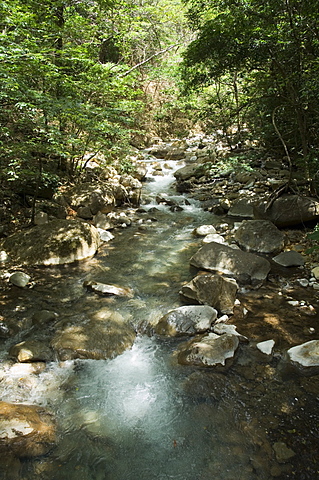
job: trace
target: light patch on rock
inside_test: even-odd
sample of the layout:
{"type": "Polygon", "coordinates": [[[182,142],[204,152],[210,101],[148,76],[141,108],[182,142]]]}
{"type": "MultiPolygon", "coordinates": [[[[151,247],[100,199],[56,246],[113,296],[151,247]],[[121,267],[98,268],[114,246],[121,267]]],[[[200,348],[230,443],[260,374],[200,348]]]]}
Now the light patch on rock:
{"type": "Polygon", "coordinates": [[[0,422],[0,438],[3,439],[14,439],[14,438],[27,435],[33,432],[33,429],[27,421],[22,419],[21,420],[17,419],[10,420],[4,420],[0,422]]]}
{"type": "Polygon", "coordinates": [[[240,334],[237,330],[236,326],[231,324],[217,323],[219,324],[214,325],[213,330],[213,332],[219,335],[223,335],[224,334],[237,336],[241,341],[247,342],[248,338],[240,334]]]}

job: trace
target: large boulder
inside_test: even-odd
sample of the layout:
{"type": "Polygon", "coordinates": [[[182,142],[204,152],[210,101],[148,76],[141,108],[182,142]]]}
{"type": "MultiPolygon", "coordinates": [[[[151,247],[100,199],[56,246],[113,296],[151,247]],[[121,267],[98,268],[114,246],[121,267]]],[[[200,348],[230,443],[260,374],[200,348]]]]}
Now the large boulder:
{"type": "Polygon", "coordinates": [[[46,454],[56,444],[56,427],[52,415],[43,408],[33,405],[11,404],[4,402],[0,402],[0,454],[5,455],[12,453],[18,457],[32,457],[46,454]]]}
{"type": "Polygon", "coordinates": [[[209,273],[196,276],[192,281],[182,287],[180,291],[181,296],[187,301],[194,301],[205,305],[209,305],[217,309],[222,313],[227,314],[233,313],[234,301],[235,303],[238,286],[235,280],[231,278],[226,278],[219,275],[209,273]]]}
{"type": "Polygon", "coordinates": [[[107,213],[112,209],[115,204],[114,190],[112,184],[110,183],[97,184],[89,182],[85,182],[71,188],[65,193],[68,203],[76,210],[80,208],[87,207],[87,210],[90,211],[92,216],[98,212],[107,213]]]}
{"type": "Polygon", "coordinates": [[[168,336],[191,335],[209,330],[217,317],[217,311],[213,308],[209,306],[198,306],[183,306],[175,309],[169,312],[161,318],[155,328],[155,333],[168,336]]]}
{"type": "Polygon", "coordinates": [[[178,363],[186,365],[190,365],[225,368],[227,363],[227,367],[229,367],[237,349],[239,344],[238,336],[225,334],[223,335],[218,335],[214,333],[210,333],[202,338],[195,338],[180,346],[178,356],[178,363]]]}
{"type": "Polygon", "coordinates": [[[275,253],[279,252],[284,248],[285,242],[285,236],[272,222],[265,220],[247,220],[243,221],[235,233],[235,239],[239,246],[245,250],[260,253],[275,253]]]}
{"type": "Polygon", "coordinates": [[[318,219],[319,217],[319,200],[309,197],[305,197],[297,195],[286,195],[280,197],[273,202],[271,206],[267,209],[268,202],[265,201],[255,206],[254,212],[256,218],[269,220],[279,227],[284,227],[302,224],[302,223],[318,219]]]}
{"type": "Polygon", "coordinates": [[[96,252],[100,244],[100,237],[97,229],[93,226],[83,222],[75,221],[60,220],[56,219],[49,223],[44,225],[39,225],[29,230],[16,233],[6,238],[1,244],[0,249],[4,250],[15,263],[26,265],[49,265],[66,264],[92,257],[96,252]]]}
{"type": "Polygon", "coordinates": [[[265,259],[254,254],[243,251],[239,249],[234,249],[223,244],[213,242],[206,244],[197,251],[190,260],[191,265],[196,267],[215,272],[218,271],[236,278],[242,282],[265,280],[270,270],[270,263],[265,259]]]}
{"type": "Polygon", "coordinates": [[[205,173],[205,166],[201,164],[200,165],[196,164],[194,165],[188,165],[179,169],[175,171],[174,175],[177,181],[179,182],[183,182],[193,177],[198,178],[202,177],[205,173]]]}
{"type": "Polygon", "coordinates": [[[66,326],[57,332],[51,343],[59,358],[62,361],[79,358],[84,359],[107,359],[116,357],[132,346],[136,336],[134,329],[127,323],[123,319],[120,314],[107,309],[97,314],[85,324],[66,326]]]}

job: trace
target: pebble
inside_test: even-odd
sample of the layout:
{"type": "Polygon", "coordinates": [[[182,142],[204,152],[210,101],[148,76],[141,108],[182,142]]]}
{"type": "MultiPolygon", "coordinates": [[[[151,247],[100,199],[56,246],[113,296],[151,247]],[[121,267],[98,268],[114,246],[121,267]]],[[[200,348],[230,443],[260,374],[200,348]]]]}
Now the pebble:
{"type": "Polygon", "coordinates": [[[308,279],[304,278],[300,278],[302,279],[298,279],[297,282],[303,287],[307,287],[309,286],[309,282],[308,279]]]}
{"type": "Polygon", "coordinates": [[[29,282],[31,277],[23,272],[17,271],[10,275],[9,280],[13,285],[24,288],[29,282]]]}

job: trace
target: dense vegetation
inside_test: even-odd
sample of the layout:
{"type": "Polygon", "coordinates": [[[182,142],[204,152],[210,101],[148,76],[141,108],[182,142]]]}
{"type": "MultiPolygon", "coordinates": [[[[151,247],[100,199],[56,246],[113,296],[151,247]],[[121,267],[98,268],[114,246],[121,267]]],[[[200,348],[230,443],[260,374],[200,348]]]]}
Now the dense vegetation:
{"type": "Polygon", "coordinates": [[[170,135],[186,135],[191,119],[199,120],[206,131],[220,131],[228,140],[230,146],[250,138],[302,168],[307,181],[316,179],[318,168],[319,142],[319,39],[318,0],[307,2],[300,0],[188,0],[183,7],[178,0],[30,0],[0,0],[1,46],[0,120],[1,124],[0,140],[1,182],[19,187],[26,184],[34,190],[41,184],[57,185],[61,175],[77,176],[85,160],[98,154],[106,163],[124,157],[130,145],[142,145],[148,134],[170,135]],[[180,56],[185,48],[184,59],[180,64],[180,56]],[[177,93],[180,83],[182,87],[179,99],[177,93]],[[180,70],[182,83],[177,78],[180,70]]]}
{"type": "Polygon", "coordinates": [[[319,1],[307,2],[300,0],[217,0],[213,1],[201,0],[190,0],[189,20],[196,34],[196,39],[189,45],[185,57],[183,69],[183,76],[188,89],[196,89],[201,92],[203,100],[201,114],[204,118],[208,118],[211,128],[222,128],[225,134],[235,127],[238,141],[250,135],[258,139],[269,149],[287,156],[291,160],[304,168],[304,173],[309,180],[315,178],[318,172],[319,138],[319,61],[319,1]]]}
{"type": "Polygon", "coordinates": [[[1,44],[0,48],[1,64],[0,102],[1,182],[13,185],[37,188],[38,184],[56,184],[62,173],[74,177],[80,170],[84,160],[98,154],[106,163],[120,157],[128,150],[129,144],[143,132],[145,118],[148,114],[146,88],[156,74],[157,58],[163,58],[165,53],[176,50],[183,27],[181,6],[177,3],[162,1],[137,2],[129,0],[46,0],[39,2],[32,0],[0,1],[1,44]]]}

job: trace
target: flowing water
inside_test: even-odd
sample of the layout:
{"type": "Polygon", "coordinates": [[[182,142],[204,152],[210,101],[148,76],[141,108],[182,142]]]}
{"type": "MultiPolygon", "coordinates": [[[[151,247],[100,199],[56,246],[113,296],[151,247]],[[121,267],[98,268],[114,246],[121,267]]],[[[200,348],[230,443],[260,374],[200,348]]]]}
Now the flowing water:
{"type": "MultiPolygon", "coordinates": [[[[318,391],[314,380],[281,376],[277,369],[278,359],[266,362],[255,356],[247,345],[242,345],[236,365],[226,373],[178,365],[173,354],[180,340],[168,340],[145,335],[145,325],[153,323],[169,310],[180,305],[178,293],[181,283],[190,280],[189,259],[199,246],[199,241],[192,234],[193,228],[205,223],[218,223],[220,219],[203,210],[194,202],[176,194],[172,185],[174,178],[166,161],[165,176],[150,177],[144,188],[143,212],[132,226],[118,231],[112,243],[103,247],[95,259],[72,266],[38,270],[34,273],[37,285],[31,290],[23,290],[17,298],[7,298],[8,308],[13,308],[18,322],[26,322],[34,310],[51,309],[58,311],[60,317],[74,323],[83,321],[94,312],[108,308],[116,310],[140,332],[133,347],[112,360],[81,360],[51,363],[44,372],[37,376],[24,375],[22,370],[4,362],[0,385],[2,400],[44,405],[55,413],[59,430],[59,444],[48,456],[22,461],[21,476],[15,480],[184,480],[251,480],[279,478],[314,479],[318,442],[316,406],[318,391]],[[117,284],[134,289],[134,298],[111,299],[87,292],[82,283],[91,278],[101,282],[117,284]],[[277,462],[272,445],[279,440],[300,448],[299,436],[303,434],[304,450],[299,450],[298,461],[277,462]],[[172,211],[168,205],[157,205],[155,197],[164,191],[172,200],[183,207],[183,211],[172,211]]],[[[36,332],[38,338],[44,338],[46,332],[36,332]]]]}

